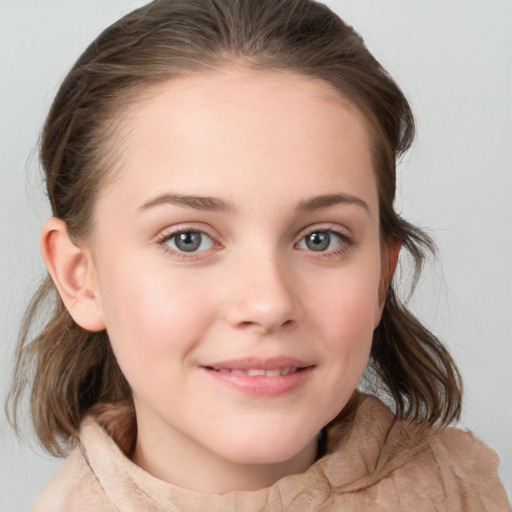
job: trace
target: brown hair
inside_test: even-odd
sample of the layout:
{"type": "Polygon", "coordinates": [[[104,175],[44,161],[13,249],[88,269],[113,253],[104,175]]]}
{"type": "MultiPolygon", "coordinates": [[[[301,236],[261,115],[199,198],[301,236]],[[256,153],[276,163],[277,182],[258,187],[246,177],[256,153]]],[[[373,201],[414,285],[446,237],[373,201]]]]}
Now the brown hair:
{"type": "MultiPolygon", "coordinates": [[[[135,101],[145,87],[171,78],[235,63],[255,69],[287,70],[326,81],[361,111],[368,121],[372,134],[374,159],[379,191],[381,234],[384,243],[399,242],[412,256],[417,277],[426,253],[434,245],[425,234],[399,217],[394,210],[396,161],[410,146],[414,133],[414,120],[407,101],[398,87],[367,49],[359,35],[324,5],[308,0],[156,0],[121,19],[108,28],[89,46],[70,71],[60,88],[49,113],[42,134],[40,153],[53,214],[65,221],[72,240],[86,239],[90,233],[91,215],[98,190],[112,174],[118,155],[108,157],[120,110],[135,101]]],[[[36,431],[42,445],[51,453],[64,454],[86,411],[97,402],[130,399],[130,389],[114,357],[106,332],[88,332],[73,322],[48,277],[29,306],[20,335],[14,379],[10,393],[11,421],[16,426],[17,404],[31,377],[31,410],[36,431]],[[32,331],[39,311],[49,304],[53,311],[43,329],[30,341],[32,331]]],[[[394,402],[396,416],[428,424],[446,424],[459,417],[461,406],[461,387],[460,376],[447,350],[406,308],[397,296],[391,283],[388,290],[382,320],[375,331],[367,375],[381,393],[388,393],[394,402]]]]}

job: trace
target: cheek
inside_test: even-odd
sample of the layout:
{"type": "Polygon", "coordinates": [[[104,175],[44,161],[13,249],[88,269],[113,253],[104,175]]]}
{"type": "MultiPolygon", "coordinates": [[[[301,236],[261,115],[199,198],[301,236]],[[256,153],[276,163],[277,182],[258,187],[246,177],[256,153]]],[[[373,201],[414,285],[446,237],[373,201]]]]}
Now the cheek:
{"type": "Polygon", "coordinates": [[[322,293],[317,293],[309,301],[313,308],[312,315],[317,318],[328,332],[329,339],[363,340],[371,337],[374,329],[380,318],[379,284],[380,274],[372,268],[366,270],[358,271],[347,269],[342,271],[337,275],[325,280],[322,293]]]}
{"type": "Polygon", "coordinates": [[[203,289],[198,289],[197,279],[190,278],[186,273],[163,272],[155,266],[130,266],[127,272],[122,268],[113,269],[102,282],[102,303],[107,329],[112,346],[121,367],[130,381],[130,374],[138,372],[142,366],[149,375],[156,365],[181,360],[199,343],[213,315],[214,302],[203,289]],[[130,270],[137,268],[136,273],[130,270]]]}
{"type": "Polygon", "coordinates": [[[311,300],[312,308],[311,317],[316,319],[316,327],[322,334],[331,361],[329,378],[340,389],[353,391],[366,367],[371,349],[374,329],[380,318],[379,295],[378,291],[380,274],[373,265],[367,268],[355,269],[349,269],[340,272],[337,278],[332,278],[324,283],[324,293],[311,300]]]}

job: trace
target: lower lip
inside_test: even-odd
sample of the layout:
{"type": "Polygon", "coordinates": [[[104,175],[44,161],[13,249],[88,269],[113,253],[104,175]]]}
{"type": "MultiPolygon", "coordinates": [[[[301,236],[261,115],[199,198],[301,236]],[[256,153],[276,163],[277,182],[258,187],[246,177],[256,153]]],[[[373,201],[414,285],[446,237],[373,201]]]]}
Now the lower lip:
{"type": "Polygon", "coordinates": [[[303,386],[309,380],[312,375],[314,367],[312,366],[300,370],[294,373],[282,376],[269,377],[267,376],[251,376],[227,372],[222,372],[204,367],[200,368],[218,382],[246,394],[255,396],[266,397],[274,397],[284,395],[292,392],[303,386]]]}

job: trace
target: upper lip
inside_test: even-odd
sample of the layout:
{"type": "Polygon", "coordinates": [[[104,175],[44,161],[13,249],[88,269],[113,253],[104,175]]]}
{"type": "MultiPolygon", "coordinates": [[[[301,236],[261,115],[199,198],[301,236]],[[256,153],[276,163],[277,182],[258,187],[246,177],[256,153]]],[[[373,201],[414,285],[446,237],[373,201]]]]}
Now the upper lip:
{"type": "Polygon", "coordinates": [[[202,366],[206,368],[212,368],[218,370],[222,369],[235,370],[247,370],[254,369],[273,370],[292,367],[295,368],[305,368],[313,365],[312,363],[292,357],[284,356],[277,357],[264,358],[254,357],[248,357],[211,363],[203,365],[202,366]]]}

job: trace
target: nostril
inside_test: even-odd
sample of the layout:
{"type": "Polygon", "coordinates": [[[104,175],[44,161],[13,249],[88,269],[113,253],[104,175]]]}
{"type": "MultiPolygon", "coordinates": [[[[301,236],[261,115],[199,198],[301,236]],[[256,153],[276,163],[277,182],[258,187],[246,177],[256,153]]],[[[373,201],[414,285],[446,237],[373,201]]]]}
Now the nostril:
{"type": "Polygon", "coordinates": [[[245,329],[257,326],[261,328],[266,331],[272,331],[278,328],[291,328],[295,323],[294,319],[290,319],[283,322],[278,324],[278,323],[270,325],[270,323],[253,321],[243,321],[238,323],[239,328],[245,329]]]}
{"type": "Polygon", "coordinates": [[[249,327],[255,324],[255,322],[247,321],[243,321],[238,324],[240,327],[245,328],[249,327]]]}

